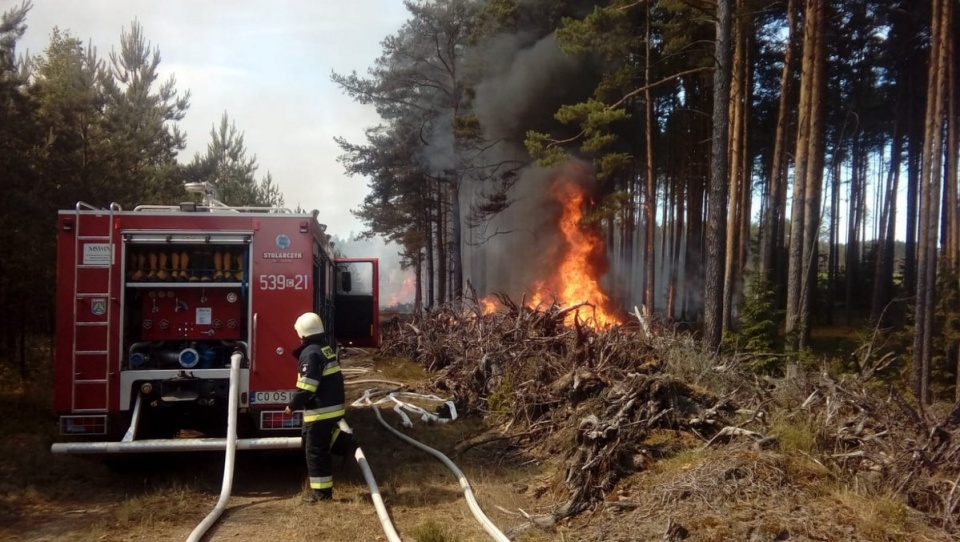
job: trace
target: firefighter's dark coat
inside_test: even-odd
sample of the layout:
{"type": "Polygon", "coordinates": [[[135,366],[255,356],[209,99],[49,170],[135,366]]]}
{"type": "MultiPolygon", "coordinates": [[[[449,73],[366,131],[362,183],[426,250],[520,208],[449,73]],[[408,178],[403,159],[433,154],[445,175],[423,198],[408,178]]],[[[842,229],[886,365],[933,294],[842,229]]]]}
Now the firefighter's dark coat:
{"type": "Polygon", "coordinates": [[[352,454],[357,447],[351,435],[347,434],[341,435],[338,423],[345,413],[344,382],[336,354],[327,343],[323,334],[304,337],[302,346],[292,352],[298,359],[298,369],[297,390],[288,406],[293,410],[303,410],[303,439],[310,485],[315,490],[329,490],[333,488],[331,457],[331,452],[341,455],[352,454]]]}

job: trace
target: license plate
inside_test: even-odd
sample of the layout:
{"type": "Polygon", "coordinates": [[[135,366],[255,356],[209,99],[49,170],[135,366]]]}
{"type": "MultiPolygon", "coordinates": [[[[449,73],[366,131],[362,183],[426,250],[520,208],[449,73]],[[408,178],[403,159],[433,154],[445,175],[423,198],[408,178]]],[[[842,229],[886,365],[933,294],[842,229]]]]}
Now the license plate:
{"type": "Polygon", "coordinates": [[[273,390],[271,391],[259,391],[251,392],[250,397],[250,403],[258,405],[265,404],[288,404],[296,390],[273,390]]]}

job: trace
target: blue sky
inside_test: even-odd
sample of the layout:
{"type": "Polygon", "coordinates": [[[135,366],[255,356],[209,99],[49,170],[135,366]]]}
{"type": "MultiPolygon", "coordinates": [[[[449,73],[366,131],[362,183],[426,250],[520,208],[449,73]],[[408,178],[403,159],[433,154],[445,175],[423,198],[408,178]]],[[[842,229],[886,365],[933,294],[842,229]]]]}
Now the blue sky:
{"type": "MultiPolygon", "coordinates": [[[[188,163],[196,152],[205,152],[211,130],[225,111],[243,135],[248,154],[257,156],[259,179],[269,171],[284,194],[286,206],[320,210],[319,220],[329,225],[328,231],[343,238],[363,228],[349,211],[359,205],[367,192],[366,179],[346,177],[336,159],[340,152],[333,139],[336,135],[361,144],[364,129],[380,122],[372,107],[356,104],[329,80],[331,71],[364,73],[381,52],[380,40],[399,30],[407,15],[401,0],[114,0],[35,0],[27,19],[28,28],[17,51],[41,54],[55,26],[96,47],[99,58],[108,59],[111,49],[119,49],[121,33],[136,19],[142,25],[145,38],[160,51],[162,79],[175,74],[178,91],[191,90],[191,106],[180,126],[187,134],[187,147],[180,160],[188,163]]],[[[20,5],[21,0],[0,0],[0,12],[20,5]]]]}

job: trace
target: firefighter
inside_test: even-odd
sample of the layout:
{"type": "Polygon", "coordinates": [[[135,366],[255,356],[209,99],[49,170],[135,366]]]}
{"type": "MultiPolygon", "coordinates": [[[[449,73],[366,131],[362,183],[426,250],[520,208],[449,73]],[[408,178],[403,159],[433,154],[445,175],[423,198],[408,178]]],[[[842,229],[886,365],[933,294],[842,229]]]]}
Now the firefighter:
{"type": "Polygon", "coordinates": [[[304,495],[303,500],[309,503],[332,499],[333,489],[331,453],[342,456],[346,459],[353,455],[357,446],[352,434],[340,431],[338,423],[345,413],[344,380],[335,351],[329,346],[321,318],[316,313],[308,312],[298,317],[294,327],[303,344],[292,353],[298,360],[297,390],[284,412],[289,416],[296,410],[303,409],[303,426],[302,433],[311,491],[304,495]]]}

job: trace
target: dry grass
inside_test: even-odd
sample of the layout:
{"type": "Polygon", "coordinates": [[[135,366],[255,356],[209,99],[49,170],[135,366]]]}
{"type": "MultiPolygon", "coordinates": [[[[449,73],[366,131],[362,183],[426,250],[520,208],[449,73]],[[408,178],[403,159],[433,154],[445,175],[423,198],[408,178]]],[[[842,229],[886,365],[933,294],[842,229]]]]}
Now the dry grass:
{"type": "MultiPolygon", "coordinates": [[[[467,476],[483,511],[516,542],[662,540],[668,529],[687,532],[687,541],[766,540],[949,540],[899,498],[873,491],[865,479],[857,486],[817,460],[824,451],[809,413],[784,414],[804,399],[803,386],[786,390],[769,404],[770,417],[750,426],[777,437],[777,447],[760,451],[748,439],[710,448],[692,432],[653,427],[631,450],[636,471],[623,477],[598,507],[549,529],[527,528],[524,513],[546,514],[567,498],[564,480],[576,434],[574,428],[562,428],[543,441],[500,440],[472,448],[454,459],[467,476]]],[[[122,471],[111,470],[100,460],[50,455],[49,449],[56,427],[50,411],[49,376],[38,370],[36,378],[26,382],[0,370],[0,375],[0,503],[0,539],[20,541],[58,540],[182,540],[211,509],[219,494],[223,458],[218,454],[186,454],[139,458],[122,471]]],[[[357,469],[335,463],[336,502],[312,506],[299,503],[305,475],[302,456],[298,452],[246,453],[240,454],[229,509],[213,531],[210,540],[374,540],[383,537],[365,481],[357,469]]],[[[423,542],[470,542],[490,539],[468,512],[455,476],[434,457],[399,440],[379,424],[371,409],[352,409],[347,416],[363,446],[397,531],[404,540],[423,542]]],[[[414,428],[401,428],[396,414],[384,407],[381,412],[390,425],[450,456],[459,442],[491,430],[485,421],[470,417],[448,424],[426,424],[413,417],[414,428]]],[[[684,339],[665,340],[667,362],[688,378],[693,390],[732,390],[737,377],[734,370],[720,371],[696,357],[684,339]]],[[[370,378],[405,381],[414,389],[427,389],[431,377],[415,364],[397,358],[379,358],[366,362],[370,378]]],[[[587,410],[596,406],[585,401],[574,408],[587,410]]]]}
{"type": "MultiPolygon", "coordinates": [[[[0,371],[0,451],[0,539],[21,541],[50,540],[138,540],[185,539],[195,525],[213,508],[219,494],[223,464],[221,454],[158,454],[107,462],[101,457],[52,456],[48,448],[55,439],[56,427],[51,408],[49,370],[39,371],[35,379],[23,381],[8,371],[0,371]]],[[[300,452],[240,452],[232,497],[226,514],[214,529],[215,539],[328,540],[377,539],[383,535],[370,498],[369,490],[358,468],[349,466],[335,472],[336,502],[323,507],[302,505],[299,500],[306,474],[300,452]]],[[[439,460],[399,440],[380,425],[370,409],[354,409],[347,415],[365,451],[396,528],[405,540],[467,542],[489,539],[468,511],[456,478],[439,460]]],[[[505,529],[524,522],[517,509],[535,511],[538,507],[522,482],[539,473],[535,464],[520,466],[513,450],[481,445],[457,459],[486,515],[505,529]]],[[[478,419],[461,419],[454,423],[426,425],[413,416],[414,428],[401,428],[396,414],[385,408],[382,415],[391,425],[448,455],[457,443],[486,429],[478,419]]],[[[368,377],[422,384],[426,375],[420,367],[400,359],[375,359],[368,377]]],[[[514,539],[529,542],[552,540],[553,535],[527,531],[514,539]]]]}
{"type": "Polygon", "coordinates": [[[781,413],[774,416],[770,423],[768,430],[769,434],[777,437],[780,451],[786,453],[810,454],[817,451],[817,429],[813,422],[805,415],[791,417],[781,413]]]}

